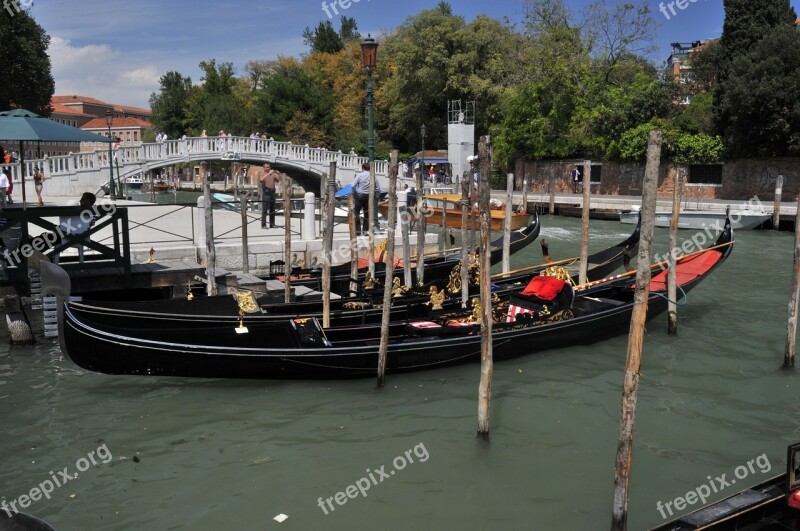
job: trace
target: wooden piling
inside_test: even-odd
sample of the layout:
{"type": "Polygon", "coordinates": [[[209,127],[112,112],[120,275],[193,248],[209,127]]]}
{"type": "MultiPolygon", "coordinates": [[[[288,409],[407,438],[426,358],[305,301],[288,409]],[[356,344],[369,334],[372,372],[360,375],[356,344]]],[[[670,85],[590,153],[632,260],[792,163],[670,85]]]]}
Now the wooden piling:
{"type": "Polygon", "coordinates": [[[411,261],[410,231],[408,200],[408,195],[406,192],[406,202],[401,208],[400,217],[403,252],[404,286],[412,286],[411,261]]]}
{"type": "Polygon", "coordinates": [[[446,237],[447,233],[448,223],[448,203],[447,199],[443,199],[442,202],[443,206],[443,210],[442,215],[443,220],[441,232],[441,251],[444,252],[447,247],[446,237]]]}
{"type": "Polygon", "coordinates": [[[489,136],[481,136],[479,144],[479,180],[480,258],[481,349],[481,375],[479,387],[478,406],[478,436],[484,439],[489,439],[489,415],[491,400],[491,391],[493,367],[492,336],[492,306],[490,285],[491,267],[489,248],[491,220],[489,203],[491,192],[490,176],[491,172],[491,140],[489,136]]]}
{"type": "Polygon", "coordinates": [[[507,183],[505,209],[505,215],[503,235],[502,262],[502,271],[506,274],[510,269],[510,250],[511,228],[511,221],[513,205],[512,203],[513,197],[514,177],[513,173],[507,173],[507,183]]]}
{"type": "Polygon", "coordinates": [[[591,179],[591,160],[584,161],[583,184],[582,227],[582,233],[579,272],[579,283],[583,284],[587,282],[588,257],[589,229],[590,201],[591,179]]]}
{"type": "Polygon", "coordinates": [[[330,328],[330,305],[331,299],[330,295],[332,250],[334,225],[335,203],[335,196],[336,186],[335,179],[329,176],[336,176],[336,161],[331,161],[329,165],[328,179],[326,180],[327,188],[324,192],[323,197],[322,215],[323,221],[323,251],[322,264],[323,268],[322,279],[323,305],[323,328],[330,328]]]}
{"type": "Polygon", "coordinates": [[[384,287],[379,354],[378,377],[378,387],[382,388],[385,383],[385,373],[388,350],[389,332],[389,327],[391,316],[391,301],[393,285],[395,238],[395,229],[397,213],[397,195],[396,186],[397,180],[399,151],[395,149],[391,151],[389,171],[389,183],[386,260],[386,274],[384,287]]]}
{"type": "Polygon", "coordinates": [[[674,184],[672,214],[670,226],[669,255],[668,253],[668,297],[669,301],[668,306],[668,334],[677,334],[678,329],[677,310],[677,298],[676,275],[676,254],[678,246],[678,240],[677,236],[680,212],[681,195],[682,181],[680,168],[674,171],[674,184]]]}
{"type": "Polygon", "coordinates": [[[784,364],[785,367],[794,367],[795,363],[795,346],[797,331],[798,303],[800,300],[800,194],[798,194],[797,201],[798,211],[795,221],[795,233],[794,264],[788,309],[787,336],[784,364]]]}
{"type": "Polygon", "coordinates": [[[418,187],[416,199],[416,215],[415,213],[417,228],[417,253],[416,257],[417,267],[417,275],[416,279],[418,285],[424,285],[424,256],[426,225],[426,219],[424,206],[424,175],[424,167],[423,167],[418,178],[418,187]]]}
{"type": "Polygon", "coordinates": [[[627,508],[633,437],[643,341],[651,276],[652,244],[656,203],[656,189],[659,170],[662,139],[662,132],[653,130],[649,134],[646,166],[642,191],[642,223],[633,311],[631,321],[621,405],[620,429],[614,471],[614,495],[612,509],[612,531],[623,531],[627,529],[627,508]]]}
{"type": "Polygon", "coordinates": [[[468,183],[466,187],[462,186],[462,201],[461,236],[461,274],[462,296],[462,308],[466,308],[469,297],[469,280],[468,275],[469,255],[472,249],[467,247],[467,227],[469,216],[468,212],[471,210],[470,195],[470,188],[468,183]]]}
{"type": "Polygon", "coordinates": [[[285,238],[284,245],[284,260],[285,264],[284,289],[285,304],[291,302],[291,275],[293,267],[291,261],[291,196],[291,180],[286,174],[282,174],[282,179],[284,219],[284,234],[285,238]]]}
{"type": "Polygon", "coordinates": [[[776,180],[773,215],[773,229],[777,231],[779,230],[780,222],[780,215],[781,201],[783,181],[784,179],[783,175],[778,175],[776,180]]]}
{"type": "Polygon", "coordinates": [[[555,177],[552,173],[549,178],[549,184],[548,182],[549,192],[549,210],[548,215],[554,215],[555,205],[555,177]]]}
{"type": "Polygon", "coordinates": [[[354,194],[350,194],[349,199],[348,218],[350,242],[350,257],[351,261],[350,280],[351,278],[350,286],[351,296],[356,296],[358,291],[358,242],[355,225],[355,219],[353,214],[355,206],[355,201],[354,194]]]}
{"type": "Polygon", "coordinates": [[[528,182],[527,177],[524,177],[522,185],[522,195],[521,206],[520,210],[523,214],[527,214],[528,200],[528,182]]]}
{"type": "Polygon", "coordinates": [[[211,189],[207,170],[204,174],[204,210],[205,228],[206,250],[207,265],[206,269],[207,275],[207,295],[212,296],[217,295],[216,275],[215,270],[216,262],[216,258],[214,240],[213,215],[211,196],[211,189]]]}
{"type": "Polygon", "coordinates": [[[243,273],[249,273],[249,258],[248,235],[247,199],[245,195],[240,196],[240,203],[242,227],[242,260],[243,258],[242,267],[243,273]]]}
{"type": "Polygon", "coordinates": [[[375,214],[376,210],[375,197],[376,186],[375,179],[375,162],[370,160],[369,196],[367,217],[368,221],[368,270],[372,278],[375,279],[375,214]]]}

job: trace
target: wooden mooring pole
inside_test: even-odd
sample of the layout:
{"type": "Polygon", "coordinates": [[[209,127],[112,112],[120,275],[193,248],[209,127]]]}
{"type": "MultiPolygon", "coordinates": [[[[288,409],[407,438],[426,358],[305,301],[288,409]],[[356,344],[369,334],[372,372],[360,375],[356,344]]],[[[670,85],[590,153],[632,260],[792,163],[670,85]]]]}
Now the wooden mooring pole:
{"type": "Polygon", "coordinates": [[[549,177],[549,184],[548,182],[549,190],[549,208],[548,215],[554,215],[555,205],[555,176],[551,173],[549,177]]]}
{"type": "Polygon", "coordinates": [[[631,321],[621,405],[620,428],[614,472],[614,492],[611,531],[623,531],[627,529],[627,508],[633,437],[644,332],[651,275],[652,246],[656,201],[656,189],[659,171],[662,136],[661,131],[651,131],[649,135],[646,166],[642,192],[642,223],[633,311],[631,321]]]}
{"type": "Polygon", "coordinates": [[[591,176],[591,161],[587,159],[584,163],[583,181],[582,230],[582,234],[580,255],[579,276],[579,283],[583,284],[587,282],[588,255],[589,231],[591,176]]]}
{"type": "Polygon", "coordinates": [[[410,225],[408,199],[408,192],[405,195],[405,203],[401,207],[400,216],[401,232],[403,251],[403,260],[404,280],[403,284],[406,286],[412,286],[411,261],[410,230],[410,225]]]}
{"type": "MultiPolygon", "coordinates": [[[[204,174],[204,209],[205,229],[206,251],[207,266],[206,270],[207,274],[207,295],[212,296],[217,295],[216,275],[215,271],[216,259],[214,240],[213,215],[211,196],[211,191],[206,162],[204,174]]],[[[204,167],[202,162],[200,167],[204,167]]]]}
{"type": "Polygon", "coordinates": [[[674,185],[673,198],[672,214],[670,226],[670,232],[668,262],[668,297],[669,301],[668,306],[668,334],[677,334],[678,329],[677,306],[676,267],[676,251],[678,244],[677,238],[680,210],[682,179],[681,170],[676,168],[674,172],[673,187],[674,185]]]}
{"type": "Polygon", "coordinates": [[[323,328],[330,328],[330,305],[331,299],[330,294],[332,251],[334,224],[335,204],[334,198],[336,189],[336,184],[335,179],[337,162],[332,160],[329,165],[328,179],[326,180],[327,188],[324,192],[323,199],[322,213],[323,223],[323,251],[322,264],[323,268],[322,279],[323,305],[323,328]]]}
{"type": "Polygon", "coordinates": [[[511,222],[513,205],[512,202],[513,197],[514,177],[513,173],[507,173],[507,183],[505,209],[505,216],[503,234],[502,263],[502,271],[506,274],[510,269],[510,250],[511,228],[511,222]]]}
{"type": "Polygon", "coordinates": [[[388,352],[389,330],[391,315],[391,301],[393,285],[395,238],[395,229],[397,214],[397,195],[396,186],[397,180],[399,151],[395,149],[391,151],[389,171],[388,223],[387,227],[386,272],[384,287],[379,353],[378,380],[377,384],[380,389],[385,385],[385,371],[388,352]]]}
{"type": "Polygon", "coordinates": [[[349,226],[350,246],[350,257],[351,261],[350,280],[351,278],[350,286],[351,296],[357,296],[358,288],[358,261],[359,247],[356,232],[354,213],[355,201],[354,194],[349,194],[348,222],[349,226]]]}
{"type": "Polygon", "coordinates": [[[291,261],[291,196],[291,179],[284,173],[281,180],[283,184],[284,233],[285,238],[284,245],[284,268],[285,272],[284,277],[284,291],[285,303],[291,302],[291,275],[293,267],[291,261]]]}
{"type": "Polygon", "coordinates": [[[492,306],[490,285],[491,265],[489,251],[490,229],[490,206],[491,184],[490,179],[492,163],[491,156],[491,140],[489,136],[481,136],[479,144],[479,174],[480,234],[480,293],[481,315],[481,375],[479,387],[478,406],[478,436],[484,439],[489,439],[489,417],[493,368],[492,335],[492,306]]]}
{"type": "Polygon", "coordinates": [[[370,160],[369,196],[367,217],[368,221],[368,270],[373,279],[375,279],[375,215],[376,211],[375,196],[376,187],[375,178],[375,162],[370,160]]]}
{"type": "MultiPolygon", "coordinates": [[[[462,297],[462,308],[466,308],[469,297],[469,285],[468,268],[471,249],[467,245],[467,226],[469,218],[468,210],[471,210],[470,193],[469,182],[466,187],[462,187],[462,201],[461,236],[461,271],[462,297]]],[[[470,177],[470,183],[473,177],[470,177]]]]}
{"type": "Polygon", "coordinates": [[[243,273],[249,273],[249,259],[248,236],[247,196],[242,194],[240,198],[240,203],[242,227],[242,269],[243,273]]]}
{"type": "Polygon", "coordinates": [[[775,190],[774,202],[773,217],[773,229],[778,232],[780,225],[780,213],[782,192],[782,188],[784,179],[784,175],[778,175],[776,179],[775,190]]]}
{"type": "Polygon", "coordinates": [[[418,285],[423,285],[424,281],[424,257],[426,226],[426,219],[424,206],[424,166],[421,170],[418,182],[419,186],[417,191],[416,202],[416,209],[417,239],[417,253],[416,257],[417,265],[417,275],[416,279],[418,285]]]}
{"type": "Polygon", "coordinates": [[[795,233],[794,264],[789,302],[788,307],[787,338],[785,352],[784,367],[794,367],[795,361],[795,345],[797,332],[798,302],[800,299],[800,194],[798,194],[797,201],[798,210],[795,221],[795,233]]]}

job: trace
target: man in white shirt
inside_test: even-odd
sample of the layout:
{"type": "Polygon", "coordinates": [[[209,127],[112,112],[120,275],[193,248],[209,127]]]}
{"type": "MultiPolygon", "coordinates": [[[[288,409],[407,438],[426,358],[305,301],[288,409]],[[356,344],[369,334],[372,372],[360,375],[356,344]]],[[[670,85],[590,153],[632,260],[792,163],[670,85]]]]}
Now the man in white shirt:
{"type": "Polygon", "coordinates": [[[6,191],[9,186],[9,181],[8,177],[5,172],[0,171],[0,208],[4,208],[7,206],[6,195],[6,191]]]}

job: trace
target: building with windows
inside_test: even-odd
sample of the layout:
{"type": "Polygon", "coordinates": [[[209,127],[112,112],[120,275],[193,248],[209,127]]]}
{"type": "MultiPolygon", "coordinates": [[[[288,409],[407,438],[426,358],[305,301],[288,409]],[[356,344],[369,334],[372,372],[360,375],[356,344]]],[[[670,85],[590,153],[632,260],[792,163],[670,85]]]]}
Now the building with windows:
{"type": "MultiPolygon", "coordinates": [[[[151,123],[134,117],[113,117],[111,125],[111,136],[114,138],[119,138],[120,146],[126,147],[139,145],[142,141],[145,130],[151,127],[151,123]]],[[[102,118],[96,118],[84,124],[81,128],[83,130],[108,137],[109,128],[104,115],[102,118]]],[[[81,150],[86,151],[92,151],[107,148],[106,144],[100,145],[96,145],[92,142],[84,142],[81,146],[81,150]]]]}
{"type": "Polygon", "coordinates": [[[691,101],[691,96],[699,92],[699,87],[696,86],[691,72],[691,66],[693,55],[699,52],[711,43],[719,39],[706,39],[689,43],[682,43],[676,42],[671,44],[672,48],[671,54],[667,60],[666,66],[664,72],[665,79],[673,79],[681,85],[683,89],[681,92],[680,100],[676,102],[687,106],[691,101]]]}

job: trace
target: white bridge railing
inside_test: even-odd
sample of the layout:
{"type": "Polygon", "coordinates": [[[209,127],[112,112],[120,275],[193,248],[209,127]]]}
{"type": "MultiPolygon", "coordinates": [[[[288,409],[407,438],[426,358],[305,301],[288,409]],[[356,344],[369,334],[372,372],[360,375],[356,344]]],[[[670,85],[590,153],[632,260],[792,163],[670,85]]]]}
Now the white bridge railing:
{"type": "MultiPolygon", "coordinates": [[[[248,137],[192,137],[158,143],[148,143],[130,147],[120,147],[114,151],[110,161],[108,149],[102,149],[25,161],[26,191],[28,198],[34,197],[32,177],[34,166],[42,167],[46,178],[44,195],[57,196],[77,196],[86,191],[95,191],[109,180],[109,162],[114,163],[114,157],[119,164],[119,173],[122,177],[173,164],[206,160],[240,160],[252,163],[271,163],[295,168],[318,175],[328,172],[330,162],[335,161],[337,165],[337,179],[344,184],[350,182],[367,158],[352,154],[267,139],[252,139],[248,137]]],[[[376,174],[384,191],[388,183],[388,161],[375,161],[376,174]]],[[[22,169],[19,163],[11,165],[13,183],[20,183],[22,169]]],[[[15,193],[16,198],[22,193],[15,193]]]]}

